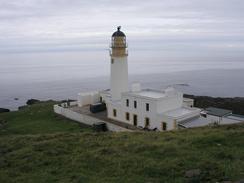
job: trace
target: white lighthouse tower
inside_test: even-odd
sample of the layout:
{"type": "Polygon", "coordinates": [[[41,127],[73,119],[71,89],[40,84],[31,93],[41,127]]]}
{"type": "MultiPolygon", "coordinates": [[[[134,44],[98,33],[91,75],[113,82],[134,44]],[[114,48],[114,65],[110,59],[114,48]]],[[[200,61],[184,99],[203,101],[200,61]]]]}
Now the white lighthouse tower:
{"type": "Polygon", "coordinates": [[[121,31],[119,30],[121,29],[120,25],[117,29],[117,31],[113,33],[111,40],[111,48],[110,52],[111,60],[111,73],[110,77],[111,87],[111,92],[112,100],[120,100],[121,98],[121,93],[123,92],[127,92],[128,90],[128,64],[127,60],[128,54],[127,47],[126,38],[125,34],[121,31]]]}

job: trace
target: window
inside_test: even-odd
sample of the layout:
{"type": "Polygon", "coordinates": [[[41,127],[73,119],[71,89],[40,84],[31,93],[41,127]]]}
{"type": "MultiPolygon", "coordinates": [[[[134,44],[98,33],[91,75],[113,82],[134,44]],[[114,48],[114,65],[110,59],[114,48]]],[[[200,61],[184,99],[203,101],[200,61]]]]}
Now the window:
{"type": "Polygon", "coordinates": [[[126,99],[126,106],[129,107],[129,99],[126,99]]]}
{"type": "Polygon", "coordinates": [[[145,119],[145,128],[148,128],[150,125],[150,120],[147,116],[145,119]]]}
{"type": "Polygon", "coordinates": [[[167,130],[167,123],[166,122],[162,122],[162,130],[165,131],[167,130]]]}
{"type": "Polygon", "coordinates": [[[111,62],[112,65],[114,63],[114,59],[112,57],[111,62]]]}
{"type": "Polygon", "coordinates": [[[137,101],[134,101],[134,108],[137,108],[137,101]]]}
{"type": "Polygon", "coordinates": [[[136,126],[137,126],[137,115],[134,114],[133,117],[133,125],[136,126]]]}
{"type": "Polygon", "coordinates": [[[116,117],[117,116],[117,112],[116,109],[113,109],[113,116],[116,117]]]}
{"type": "Polygon", "coordinates": [[[177,121],[175,119],[173,125],[174,129],[178,128],[177,127],[177,121]]]}
{"type": "Polygon", "coordinates": [[[146,103],[146,111],[149,111],[149,103],[146,103]]]}
{"type": "Polygon", "coordinates": [[[100,102],[103,102],[103,100],[101,96],[100,97],[100,102]]]}
{"type": "Polygon", "coordinates": [[[130,119],[130,115],[127,111],[126,113],[126,120],[129,121],[130,119]]]}

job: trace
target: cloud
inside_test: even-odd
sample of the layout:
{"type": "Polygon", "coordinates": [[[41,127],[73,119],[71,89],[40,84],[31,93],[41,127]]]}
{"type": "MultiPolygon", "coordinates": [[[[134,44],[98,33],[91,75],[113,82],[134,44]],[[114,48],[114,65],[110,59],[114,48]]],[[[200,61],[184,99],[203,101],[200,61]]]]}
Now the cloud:
{"type": "Polygon", "coordinates": [[[0,0],[0,53],[11,52],[22,52],[59,50],[62,51],[89,49],[106,49],[111,35],[117,25],[121,25],[129,39],[130,43],[132,49],[162,49],[168,45],[177,50],[188,48],[180,46],[185,45],[189,45],[188,52],[192,49],[201,49],[207,51],[213,47],[220,52],[229,48],[233,52],[243,50],[244,30],[244,1],[242,0],[169,0],[153,0],[149,1],[143,0],[126,0],[122,1],[102,0],[85,1],[75,0],[0,0]],[[231,47],[221,45],[236,45],[231,47]],[[139,47],[137,43],[143,43],[139,47]]]}

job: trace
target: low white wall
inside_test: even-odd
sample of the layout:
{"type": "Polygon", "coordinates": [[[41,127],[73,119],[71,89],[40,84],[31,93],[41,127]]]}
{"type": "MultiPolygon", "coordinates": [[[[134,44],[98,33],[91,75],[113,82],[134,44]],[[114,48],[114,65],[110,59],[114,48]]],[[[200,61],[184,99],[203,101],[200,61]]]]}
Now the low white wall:
{"type": "Polygon", "coordinates": [[[207,114],[207,119],[210,124],[215,122],[221,125],[232,124],[234,124],[242,122],[241,120],[229,118],[228,116],[222,117],[215,116],[213,115],[207,114]]]}
{"type": "Polygon", "coordinates": [[[93,117],[83,114],[78,113],[73,111],[68,108],[64,108],[58,105],[54,105],[54,112],[68,118],[81,123],[92,126],[94,124],[99,122],[103,122],[106,123],[107,128],[109,131],[113,131],[117,132],[122,131],[131,131],[131,130],[121,127],[105,121],[101,120],[97,118],[93,117]]]}
{"type": "Polygon", "coordinates": [[[98,92],[96,90],[95,92],[91,92],[79,93],[78,96],[78,106],[81,107],[86,105],[93,104],[99,102],[100,98],[100,96],[98,92]]]}
{"type": "Polygon", "coordinates": [[[183,106],[186,107],[193,107],[194,105],[194,100],[192,99],[187,98],[183,98],[183,106]]]}
{"type": "Polygon", "coordinates": [[[207,119],[209,122],[210,123],[218,123],[219,124],[221,120],[221,118],[217,116],[209,115],[207,115],[207,119]]]}
{"type": "Polygon", "coordinates": [[[229,117],[225,117],[221,119],[223,120],[220,121],[220,124],[231,124],[240,123],[241,121],[233,119],[227,118],[229,117]]]}

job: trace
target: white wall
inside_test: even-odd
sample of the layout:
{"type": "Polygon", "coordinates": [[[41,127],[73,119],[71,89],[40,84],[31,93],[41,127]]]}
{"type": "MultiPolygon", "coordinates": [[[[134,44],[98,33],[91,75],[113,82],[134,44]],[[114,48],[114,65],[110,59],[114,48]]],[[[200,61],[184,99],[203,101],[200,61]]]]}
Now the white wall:
{"type": "Polygon", "coordinates": [[[154,99],[150,99],[146,97],[137,96],[133,96],[127,93],[122,93],[121,103],[108,102],[107,105],[108,113],[108,117],[112,119],[131,124],[133,125],[133,115],[137,115],[137,126],[145,127],[145,118],[149,118],[150,122],[149,128],[152,129],[156,128],[159,130],[163,129],[162,128],[162,122],[166,122],[167,124],[167,129],[170,130],[174,129],[174,119],[170,119],[164,116],[164,117],[158,115],[159,113],[161,114],[166,111],[182,107],[183,95],[179,92],[169,93],[173,96],[164,97],[166,98],[154,99]],[[130,121],[126,120],[126,113],[127,111],[130,115],[130,121]],[[116,117],[113,116],[113,109],[116,109],[117,113],[116,117]],[[146,111],[146,103],[150,104],[149,105],[149,111],[146,111]],[[129,101],[129,107],[126,106],[126,102],[127,98],[129,101]],[[134,107],[134,101],[138,102],[137,103],[137,108],[134,107]]]}
{"type": "Polygon", "coordinates": [[[237,123],[244,122],[244,120],[242,121],[234,119],[231,119],[227,117],[223,117],[221,122],[219,123],[222,124],[233,124],[237,123]]]}
{"type": "Polygon", "coordinates": [[[111,62],[111,73],[110,77],[111,89],[112,100],[120,100],[121,98],[121,93],[124,92],[128,91],[128,69],[127,56],[123,57],[112,57],[111,60],[112,60],[113,58],[113,63],[111,62]]]}
{"type": "Polygon", "coordinates": [[[125,119],[125,113],[128,112],[131,114],[130,121],[131,124],[133,124],[133,116],[134,114],[137,115],[138,121],[138,126],[145,127],[145,119],[147,116],[150,120],[150,124],[151,123],[156,120],[156,100],[152,100],[145,98],[140,98],[133,96],[127,95],[123,95],[122,98],[122,107],[124,114],[123,119],[125,119]],[[146,103],[150,104],[149,105],[149,111],[146,111],[146,103]],[[129,101],[129,107],[126,106],[126,102],[127,98],[129,101]],[[137,108],[134,107],[134,101],[138,102],[137,103],[137,108]]]}
{"type": "Polygon", "coordinates": [[[167,130],[171,130],[175,129],[174,126],[174,121],[175,121],[174,119],[164,115],[162,116],[158,116],[156,123],[154,124],[156,128],[158,128],[161,132],[162,130],[162,122],[165,122],[167,125],[167,130]]]}
{"type": "Polygon", "coordinates": [[[216,123],[214,122],[220,123],[221,119],[220,117],[207,114],[207,119],[209,122],[210,123],[216,123]]]}
{"type": "Polygon", "coordinates": [[[78,106],[81,107],[86,105],[93,104],[99,102],[100,98],[100,96],[98,92],[97,91],[95,92],[89,92],[79,93],[78,96],[78,106]]]}
{"type": "Polygon", "coordinates": [[[183,95],[179,93],[178,94],[171,96],[166,97],[161,100],[158,100],[157,103],[157,113],[161,113],[171,110],[179,108],[183,106],[183,95]]]}
{"type": "Polygon", "coordinates": [[[145,127],[145,119],[147,116],[150,120],[150,124],[149,129],[152,129],[157,128],[158,130],[162,130],[162,122],[166,122],[167,124],[167,130],[171,130],[174,129],[174,119],[167,118],[166,116],[162,117],[162,114],[160,117],[156,112],[156,107],[157,101],[153,100],[138,98],[131,96],[126,96],[122,95],[122,97],[121,104],[110,103],[112,102],[107,103],[108,115],[109,118],[123,122],[133,125],[133,114],[137,115],[137,126],[145,127]],[[126,113],[127,111],[130,115],[130,119],[128,122],[126,119],[126,113]],[[113,116],[113,109],[116,109],[117,113],[116,117],[113,116]],[[146,103],[149,103],[149,111],[146,111],[146,103]],[[129,99],[129,107],[126,106],[126,99],[129,99]],[[135,110],[134,105],[134,101],[137,101],[137,107],[135,110]]]}
{"type": "Polygon", "coordinates": [[[105,121],[99,119],[94,117],[92,117],[88,115],[78,113],[73,111],[68,108],[64,108],[58,105],[54,105],[54,112],[72,120],[88,125],[92,126],[94,124],[99,122],[103,122],[107,124],[106,125],[109,131],[113,131],[117,132],[122,131],[131,131],[131,130],[121,127],[105,121]]]}
{"type": "Polygon", "coordinates": [[[108,118],[123,122],[125,122],[123,119],[123,114],[121,105],[118,103],[113,103],[110,101],[109,100],[106,104],[107,108],[107,114],[108,118]],[[116,114],[118,115],[115,116],[113,115],[113,111],[114,109],[116,110],[116,114]]]}
{"type": "Polygon", "coordinates": [[[183,98],[183,106],[188,107],[194,107],[194,100],[189,98],[183,98]]]}

